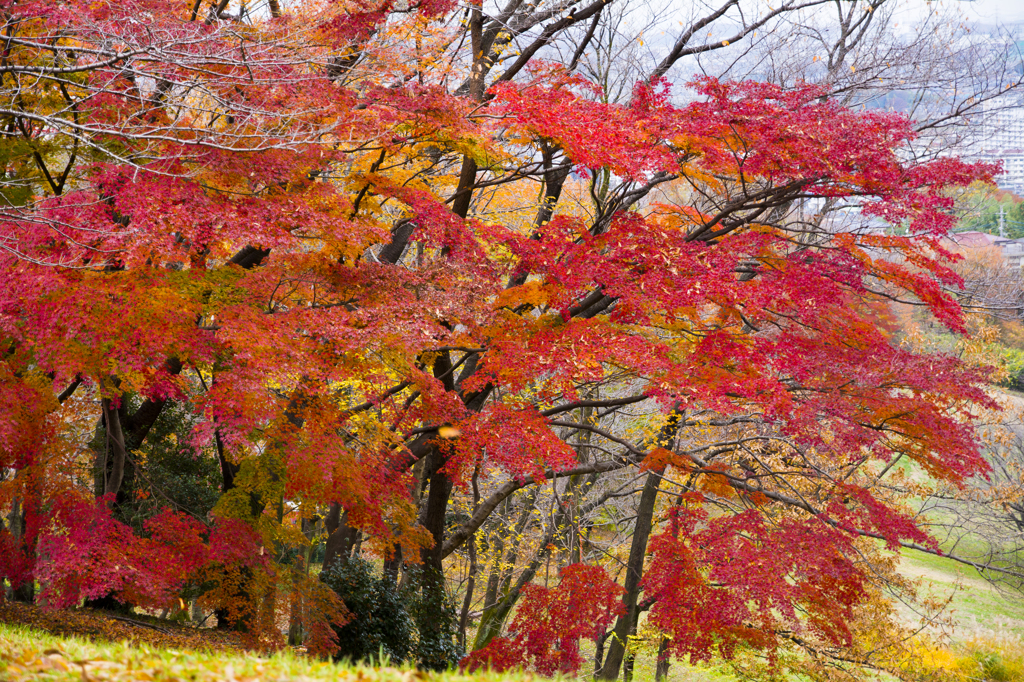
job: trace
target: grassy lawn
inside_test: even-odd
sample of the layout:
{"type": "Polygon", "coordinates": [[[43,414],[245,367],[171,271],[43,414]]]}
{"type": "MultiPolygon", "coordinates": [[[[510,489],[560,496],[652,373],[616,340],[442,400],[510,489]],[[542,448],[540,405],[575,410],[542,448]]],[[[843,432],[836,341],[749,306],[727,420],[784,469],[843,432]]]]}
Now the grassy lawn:
{"type": "Polygon", "coordinates": [[[286,651],[267,656],[233,651],[207,651],[159,647],[144,643],[90,641],[76,636],[55,636],[27,626],[0,622],[0,680],[15,682],[34,680],[81,682],[116,681],[120,682],[197,681],[255,682],[275,680],[300,682],[322,680],[357,682],[468,682],[522,682],[533,678],[529,675],[477,673],[471,677],[454,673],[422,673],[408,668],[352,666],[314,660],[286,651]]]}
{"type": "Polygon", "coordinates": [[[936,597],[952,596],[950,607],[952,614],[959,624],[955,633],[956,639],[968,639],[979,635],[1024,637],[1024,602],[1002,593],[985,580],[973,567],[946,558],[910,550],[902,550],[901,571],[904,575],[921,580],[926,590],[936,597]]]}

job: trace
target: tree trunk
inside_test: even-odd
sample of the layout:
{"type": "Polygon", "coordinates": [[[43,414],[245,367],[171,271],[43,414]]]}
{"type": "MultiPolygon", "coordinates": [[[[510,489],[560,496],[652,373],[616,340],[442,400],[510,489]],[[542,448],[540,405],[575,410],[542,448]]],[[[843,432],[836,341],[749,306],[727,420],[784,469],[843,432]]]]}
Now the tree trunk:
{"type": "Polygon", "coordinates": [[[477,569],[477,560],[475,540],[475,533],[468,538],[468,550],[470,562],[468,573],[466,592],[460,615],[459,626],[459,639],[460,645],[464,650],[466,642],[466,631],[468,623],[468,616],[473,596],[475,585],[475,580],[477,569]]]}
{"type": "Polygon", "coordinates": [[[663,468],[649,473],[641,495],[626,572],[623,600],[625,611],[617,620],[610,642],[607,656],[600,671],[596,676],[599,679],[614,680],[618,677],[628,642],[628,637],[632,634],[637,617],[637,604],[648,540],[652,529],[654,510],[663,468]]]}
{"type": "Polygon", "coordinates": [[[106,442],[103,472],[104,472],[104,480],[103,495],[116,495],[120,488],[124,474],[126,451],[123,433],[121,425],[120,410],[113,409],[110,399],[104,398],[101,403],[106,429],[106,442]]]}
{"type": "Polygon", "coordinates": [[[355,541],[357,530],[347,524],[347,511],[342,515],[340,503],[331,503],[325,522],[325,529],[327,533],[325,544],[325,552],[322,570],[328,570],[336,561],[344,565],[348,563],[352,547],[355,541]]]}
{"type": "Polygon", "coordinates": [[[668,647],[669,639],[666,637],[662,637],[659,647],[658,654],[655,678],[655,682],[659,682],[667,677],[670,666],[670,656],[668,652],[668,647]]]}
{"type": "Polygon", "coordinates": [[[431,447],[427,469],[429,475],[425,506],[420,515],[421,524],[431,533],[434,542],[431,546],[421,549],[420,600],[416,621],[419,636],[417,648],[418,666],[428,670],[443,670],[457,662],[457,626],[454,611],[448,604],[447,587],[443,567],[443,545],[446,513],[452,489],[452,481],[442,470],[446,459],[437,447],[431,447]]]}
{"type": "Polygon", "coordinates": [[[608,637],[612,634],[612,631],[606,631],[597,639],[594,660],[594,677],[597,678],[603,666],[603,661],[605,652],[605,648],[608,637]]]}
{"type": "Polygon", "coordinates": [[[429,455],[428,470],[428,486],[425,507],[421,516],[422,525],[433,537],[433,545],[420,551],[426,581],[436,580],[440,584],[443,580],[443,546],[446,514],[452,488],[452,480],[442,471],[446,457],[436,448],[432,448],[429,455]]]}
{"type": "MultiPolygon", "coordinates": [[[[612,680],[618,678],[629,636],[634,634],[638,617],[637,605],[648,541],[653,527],[653,518],[660,482],[664,471],[662,467],[649,473],[641,494],[626,572],[623,600],[625,613],[618,618],[612,635],[607,656],[601,669],[594,678],[612,680]]],[[[661,429],[654,443],[655,447],[667,447],[674,442],[683,417],[682,412],[677,405],[670,414],[665,424],[661,429]]]]}
{"type": "MultiPolygon", "coordinates": [[[[111,400],[107,398],[101,399],[102,424],[105,430],[104,442],[97,448],[96,473],[97,492],[105,496],[109,495],[108,504],[116,512],[117,495],[121,488],[124,476],[126,453],[122,422],[127,412],[124,396],[118,408],[114,409],[111,400]]],[[[86,600],[85,607],[122,612],[131,611],[131,606],[121,602],[108,594],[98,598],[86,600]]]]}
{"type": "MultiPolygon", "coordinates": [[[[447,461],[447,457],[444,446],[430,445],[424,472],[424,480],[428,485],[425,506],[420,513],[420,522],[433,538],[433,546],[421,550],[424,588],[432,581],[443,588],[443,549],[446,514],[452,488],[452,481],[443,470],[447,461]]],[[[454,391],[455,387],[450,352],[444,351],[434,360],[433,375],[442,382],[446,391],[454,391]]]]}
{"type": "Polygon", "coordinates": [[[623,682],[632,682],[633,676],[633,672],[635,661],[635,654],[632,652],[628,652],[624,658],[622,667],[623,671],[623,682]]]}
{"type": "MultiPolygon", "coordinates": [[[[25,552],[34,552],[34,547],[29,547],[25,540],[26,522],[26,511],[19,498],[15,498],[12,503],[12,507],[8,517],[8,525],[13,538],[20,541],[25,552]]],[[[34,587],[34,580],[30,578],[16,587],[12,582],[12,596],[14,601],[30,604],[34,601],[35,594],[34,587]]]]}
{"type": "Polygon", "coordinates": [[[389,579],[393,583],[399,584],[399,574],[403,562],[401,545],[396,543],[393,547],[393,552],[392,556],[384,561],[383,570],[383,575],[389,579]]]}

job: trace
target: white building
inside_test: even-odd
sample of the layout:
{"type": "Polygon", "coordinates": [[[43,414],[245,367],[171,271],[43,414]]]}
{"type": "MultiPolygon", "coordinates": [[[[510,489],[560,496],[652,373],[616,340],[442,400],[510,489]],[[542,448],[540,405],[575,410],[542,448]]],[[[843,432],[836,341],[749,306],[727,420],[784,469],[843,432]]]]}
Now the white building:
{"type": "Polygon", "coordinates": [[[975,131],[972,156],[977,159],[987,161],[1002,161],[1004,173],[996,179],[999,187],[1024,195],[1024,98],[1017,96],[1010,100],[998,99],[980,115],[980,120],[975,131]]]}

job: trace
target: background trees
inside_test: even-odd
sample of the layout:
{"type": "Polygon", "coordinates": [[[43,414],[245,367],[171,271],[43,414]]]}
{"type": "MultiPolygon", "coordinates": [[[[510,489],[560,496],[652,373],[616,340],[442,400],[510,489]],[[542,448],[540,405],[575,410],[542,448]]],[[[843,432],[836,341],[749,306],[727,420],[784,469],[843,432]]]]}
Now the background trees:
{"type": "Polygon", "coordinates": [[[419,663],[440,668],[457,659],[478,611],[474,648],[553,670],[577,665],[575,637],[598,637],[597,673],[609,679],[630,668],[626,642],[643,610],[666,637],[661,650],[698,658],[749,650],[776,662],[782,650],[822,652],[855,666],[887,663],[837,654],[854,646],[856,611],[875,596],[885,546],[929,545],[904,498],[882,483],[907,460],[953,486],[986,469],[969,424],[973,409],[989,405],[984,374],[947,355],[917,353],[893,340],[888,302],[911,297],[956,333],[965,329],[960,309],[940,285],[956,283],[940,238],[953,225],[947,189],[990,177],[994,168],[904,154],[916,131],[897,114],[851,111],[826,86],[697,80],[687,90],[666,80],[681,60],[729,48],[821,1],[791,2],[753,12],[733,0],[695,14],[631,75],[609,70],[632,20],[608,2],[290,6],[178,5],[154,0],[116,5],[18,5],[7,8],[5,180],[2,426],[5,575],[24,598],[37,578],[53,605],[105,598],[165,609],[183,594],[257,636],[276,636],[276,611],[289,611],[296,639],[304,627],[323,652],[345,611],[307,572],[321,540],[327,567],[363,553],[382,562],[382,575],[417,591],[419,663]],[[512,612],[524,593],[523,608],[598,609],[609,632],[545,633],[512,612]],[[902,237],[836,227],[815,213],[848,201],[906,231],[902,237]],[[573,581],[601,567],[622,584],[621,608],[591,602],[573,581]]]}

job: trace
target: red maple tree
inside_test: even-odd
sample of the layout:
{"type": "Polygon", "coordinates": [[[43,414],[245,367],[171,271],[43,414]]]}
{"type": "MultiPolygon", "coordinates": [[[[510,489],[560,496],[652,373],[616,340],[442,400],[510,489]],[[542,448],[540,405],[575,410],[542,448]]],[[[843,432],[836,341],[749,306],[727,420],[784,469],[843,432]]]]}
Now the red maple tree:
{"type": "MultiPolygon", "coordinates": [[[[583,501],[560,500],[559,518],[569,519],[605,475],[643,465],[647,474],[616,634],[635,627],[640,589],[675,650],[699,658],[745,645],[776,649],[788,633],[842,643],[851,608],[863,598],[866,566],[856,560],[858,537],[924,545],[929,541],[900,503],[873,484],[904,456],[937,478],[957,482],[986,468],[973,439],[970,410],[989,403],[982,375],[949,356],[918,355],[894,341],[885,306],[904,297],[929,308],[951,331],[964,330],[961,311],[943,286],[957,283],[941,240],[953,223],[947,189],[991,177],[997,168],[945,158],[916,163],[902,154],[915,132],[900,115],[843,109],[820,88],[700,80],[689,85],[693,102],[679,105],[661,67],[639,81],[627,103],[604,103],[571,66],[532,60],[551,35],[508,57],[474,4],[464,28],[452,3],[336,5],[247,23],[215,5],[207,15],[160,0],[122,3],[11,3],[4,80],[32,75],[31,98],[4,112],[10,183],[0,221],[1,465],[0,502],[16,521],[0,533],[0,571],[16,588],[38,579],[52,607],[106,596],[157,607],[218,573],[207,601],[228,619],[255,625],[284,579],[274,562],[305,541],[301,519],[326,518],[327,561],[350,554],[357,532],[397,571],[402,559],[424,564],[424,588],[445,584],[445,562],[519,489],[565,481],[583,501]],[[197,421],[184,448],[219,462],[223,485],[211,520],[166,512],[133,533],[126,515],[146,465],[137,453],[169,405],[185,405],[197,421]],[[849,200],[895,228],[884,234],[838,229],[796,211],[849,200]],[[674,471],[684,488],[658,528],[658,486],[674,471]],[[470,61],[443,60],[464,30],[470,33],[470,61]],[[466,518],[450,522],[456,498],[477,491],[466,518]],[[645,410],[620,423],[607,419],[629,406],[645,410]]],[[[473,661],[495,651],[549,673],[579,666],[578,639],[611,622],[615,592],[598,568],[573,565],[555,590],[527,587],[509,639],[493,640],[473,661]]],[[[603,1],[546,24],[552,33],[600,16],[603,1]]],[[[552,520],[543,548],[560,532],[552,520]]]]}

